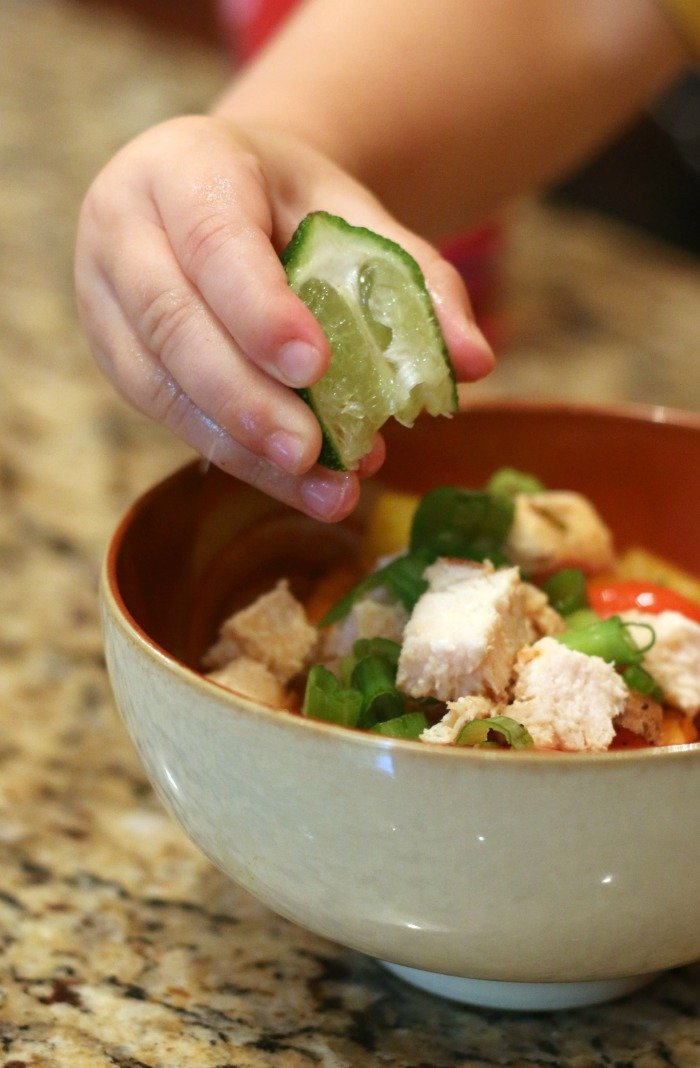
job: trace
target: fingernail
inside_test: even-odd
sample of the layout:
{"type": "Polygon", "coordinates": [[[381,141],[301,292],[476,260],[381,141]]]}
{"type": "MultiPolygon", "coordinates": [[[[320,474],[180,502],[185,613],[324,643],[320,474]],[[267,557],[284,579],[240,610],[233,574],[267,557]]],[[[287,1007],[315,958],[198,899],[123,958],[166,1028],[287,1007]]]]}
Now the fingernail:
{"type": "Polygon", "coordinates": [[[466,319],[463,326],[464,337],[478,348],[487,353],[491,354],[492,350],[490,344],[477,324],[474,320],[466,319]]]}
{"type": "Polygon", "coordinates": [[[276,364],[286,383],[294,388],[310,384],[315,381],[322,369],[322,357],[320,352],[313,346],[301,341],[292,341],[285,344],[278,353],[276,364]]]}
{"type": "Polygon", "coordinates": [[[463,337],[467,347],[465,354],[467,361],[465,369],[465,377],[469,380],[478,379],[488,374],[493,368],[495,364],[495,356],[491,345],[475,322],[471,320],[466,320],[463,327],[463,337]]]}
{"type": "Polygon", "coordinates": [[[279,467],[290,474],[296,474],[300,471],[305,448],[303,440],[295,434],[285,431],[276,431],[268,437],[265,446],[265,453],[268,458],[279,467]]]}
{"type": "Polygon", "coordinates": [[[322,519],[332,519],[340,512],[345,503],[347,494],[351,481],[350,476],[313,477],[306,480],[301,487],[301,496],[309,511],[322,519]]]}

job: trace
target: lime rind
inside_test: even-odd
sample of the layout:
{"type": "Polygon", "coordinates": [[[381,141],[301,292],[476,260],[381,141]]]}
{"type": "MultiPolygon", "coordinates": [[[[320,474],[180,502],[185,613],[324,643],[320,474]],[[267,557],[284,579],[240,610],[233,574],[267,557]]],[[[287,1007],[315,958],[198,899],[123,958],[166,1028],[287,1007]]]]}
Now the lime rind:
{"type": "Polygon", "coordinates": [[[354,227],[341,218],[321,211],[312,213],[301,222],[282,257],[290,286],[312,310],[331,343],[331,366],[320,381],[299,392],[316,413],[324,436],[319,463],[341,470],[353,469],[371,446],[375,433],[391,416],[409,427],[423,408],[431,415],[451,415],[457,408],[456,383],[449,356],[420,267],[410,254],[395,242],[364,227],[354,227]]]}
{"type": "Polygon", "coordinates": [[[313,410],[320,425],[322,434],[322,444],[317,463],[332,470],[344,471],[349,470],[343,461],[329,429],[324,423],[323,416],[319,411],[310,390],[301,388],[296,391],[309,406],[313,410]]]}

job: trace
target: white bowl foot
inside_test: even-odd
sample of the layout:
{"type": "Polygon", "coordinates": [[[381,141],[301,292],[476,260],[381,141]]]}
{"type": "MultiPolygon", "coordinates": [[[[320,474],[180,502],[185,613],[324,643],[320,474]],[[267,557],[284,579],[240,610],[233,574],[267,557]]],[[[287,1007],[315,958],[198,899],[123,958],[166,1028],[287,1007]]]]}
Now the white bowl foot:
{"type": "Polygon", "coordinates": [[[379,962],[393,974],[412,985],[442,997],[481,1007],[515,1011],[547,1011],[577,1008],[612,1000],[634,992],[657,977],[659,972],[612,979],[576,982],[549,983],[511,982],[472,979],[426,971],[386,961],[379,962]]]}

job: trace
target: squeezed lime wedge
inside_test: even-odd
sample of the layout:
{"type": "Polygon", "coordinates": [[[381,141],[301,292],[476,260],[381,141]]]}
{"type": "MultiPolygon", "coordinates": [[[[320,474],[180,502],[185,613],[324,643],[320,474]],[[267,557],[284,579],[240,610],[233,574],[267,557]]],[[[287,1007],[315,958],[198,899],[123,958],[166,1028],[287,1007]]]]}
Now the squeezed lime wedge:
{"type": "Polygon", "coordinates": [[[353,470],[370,450],[375,434],[391,416],[409,428],[423,409],[431,415],[451,415],[458,407],[454,372],[423,275],[417,263],[400,245],[366,228],[352,226],[341,218],[321,211],[305,216],[282,255],[289,284],[314,314],[331,344],[331,360],[327,372],[316,384],[299,392],[315,412],[324,434],[319,463],[340,470],[353,470]]]}

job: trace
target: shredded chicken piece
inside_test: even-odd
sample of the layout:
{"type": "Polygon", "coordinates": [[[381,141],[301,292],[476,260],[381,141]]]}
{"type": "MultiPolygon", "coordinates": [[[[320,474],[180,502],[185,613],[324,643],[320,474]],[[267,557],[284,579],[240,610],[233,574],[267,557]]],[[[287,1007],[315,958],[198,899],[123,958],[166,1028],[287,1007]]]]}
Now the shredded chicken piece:
{"type": "Polygon", "coordinates": [[[570,750],[604,751],[609,747],[614,737],[613,721],[625,708],[629,692],[626,684],[611,665],[598,656],[590,656],[568,648],[551,637],[543,637],[531,647],[521,650],[516,661],[516,678],[513,690],[514,701],[505,709],[507,714],[528,729],[537,747],[570,750]]]}
{"type": "Polygon", "coordinates": [[[464,725],[476,719],[482,719],[503,714],[503,706],[484,696],[478,695],[466,695],[453,702],[448,702],[448,710],[439,722],[423,731],[419,738],[420,741],[441,745],[454,745],[464,725]]]}
{"type": "Polygon", "coordinates": [[[484,693],[493,698],[503,696],[509,681],[516,652],[527,642],[528,632],[520,590],[521,582],[517,568],[493,568],[492,564],[440,558],[426,569],[424,575],[430,587],[419,599],[405,628],[397,675],[397,688],[413,697],[434,696],[440,700],[451,701],[468,694],[484,693]]]}
{"type": "Polygon", "coordinates": [[[224,667],[220,660],[227,650],[232,650],[235,656],[244,655],[266,666],[283,686],[308,665],[317,645],[318,635],[316,628],[309,623],[303,606],[292,594],[287,580],[280,580],[273,589],[257,598],[252,604],[230,616],[222,625],[218,641],[207,654],[206,663],[224,667]]]}
{"type": "Polygon", "coordinates": [[[611,533],[589,500],[580,494],[568,491],[543,491],[535,494],[517,494],[515,498],[515,515],[505,546],[507,557],[531,574],[544,574],[570,565],[591,572],[605,570],[614,564],[613,542],[611,533]]]}
{"type": "Polygon", "coordinates": [[[622,727],[640,736],[651,745],[658,744],[661,736],[663,717],[663,710],[661,705],[651,698],[635,691],[630,691],[626,704],[622,712],[613,721],[615,727],[622,727]]]}
{"type": "Polygon", "coordinates": [[[529,629],[529,637],[528,644],[533,644],[538,638],[563,632],[566,628],[566,623],[564,619],[550,604],[547,596],[542,590],[528,582],[523,582],[521,588],[521,596],[524,610],[529,629]]]}
{"type": "Polygon", "coordinates": [[[380,637],[401,643],[405,625],[408,619],[408,613],[401,603],[390,600],[383,590],[375,590],[355,603],[347,616],[329,628],[322,640],[323,654],[327,660],[351,654],[354,643],[357,639],[380,637]]]}
{"type": "Polygon", "coordinates": [[[209,674],[209,678],[230,690],[255,701],[277,708],[284,708],[288,702],[285,689],[265,665],[246,656],[239,656],[225,666],[209,674]]]}
{"type": "Polygon", "coordinates": [[[643,666],[653,677],[663,691],[670,704],[692,717],[700,711],[700,624],[675,611],[666,611],[656,614],[645,613],[632,610],[621,613],[624,622],[645,624],[645,627],[630,627],[630,633],[640,647],[648,644],[649,626],[655,632],[655,642],[644,654],[643,666]]]}

